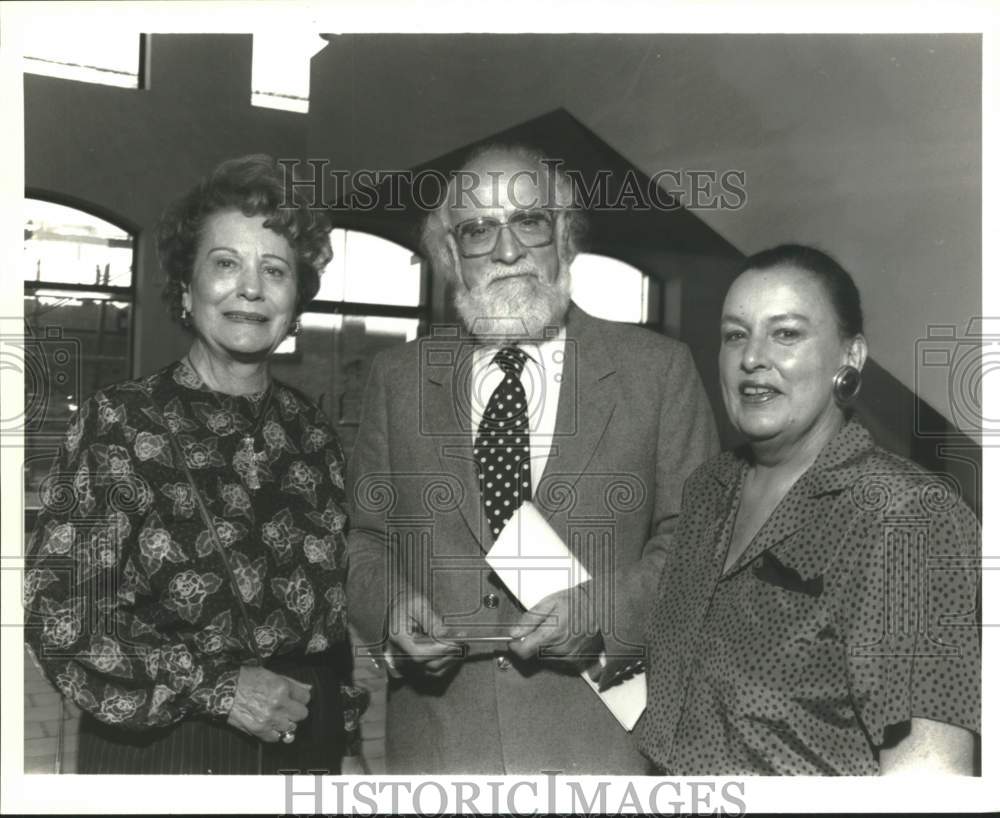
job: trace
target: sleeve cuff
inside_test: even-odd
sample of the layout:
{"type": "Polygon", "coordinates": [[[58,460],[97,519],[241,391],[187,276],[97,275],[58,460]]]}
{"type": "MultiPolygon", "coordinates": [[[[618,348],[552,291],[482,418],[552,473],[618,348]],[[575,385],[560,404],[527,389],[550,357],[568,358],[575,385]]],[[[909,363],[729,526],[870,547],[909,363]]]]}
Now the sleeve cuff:
{"type": "Polygon", "coordinates": [[[227,718],[234,704],[235,696],[240,669],[228,667],[210,679],[206,679],[205,683],[192,694],[192,699],[195,703],[198,711],[210,716],[220,718],[227,718]]]}

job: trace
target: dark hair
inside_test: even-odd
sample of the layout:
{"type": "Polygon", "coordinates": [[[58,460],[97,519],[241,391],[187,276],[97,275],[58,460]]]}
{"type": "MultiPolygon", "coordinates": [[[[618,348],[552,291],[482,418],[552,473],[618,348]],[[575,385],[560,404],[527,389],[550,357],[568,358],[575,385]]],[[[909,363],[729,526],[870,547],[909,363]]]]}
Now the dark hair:
{"type": "Polygon", "coordinates": [[[182,310],[181,296],[191,279],[197,248],[207,217],[222,211],[237,210],[248,216],[265,216],[264,226],[285,238],[294,252],[297,287],[296,316],[318,292],[320,274],[332,257],[329,238],[330,224],[306,208],[297,205],[286,194],[281,169],[271,156],[255,154],[224,161],[194,187],[167,208],[156,229],[157,248],[160,266],[167,278],[163,293],[175,320],[180,321],[182,310]]]}
{"type": "Polygon", "coordinates": [[[859,291],[851,275],[833,258],[817,248],[795,244],[784,244],[757,253],[747,258],[740,270],[740,274],[750,270],[766,270],[781,266],[791,266],[813,275],[824,287],[834,309],[841,337],[847,339],[863,334],[863,316],[859,291]]]}

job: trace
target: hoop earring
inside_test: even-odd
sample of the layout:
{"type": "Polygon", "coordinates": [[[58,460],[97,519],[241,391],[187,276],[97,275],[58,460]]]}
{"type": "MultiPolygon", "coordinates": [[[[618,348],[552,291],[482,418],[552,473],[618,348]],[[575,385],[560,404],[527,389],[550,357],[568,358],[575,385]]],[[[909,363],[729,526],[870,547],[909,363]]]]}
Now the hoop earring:
{"type": "Polygon", "coordinates": [[[288,335],[291,337],[297,337],[301,334],[302,328],[301,320],[297,317],[289,330],[288,335]]]}
{"type": "Polygon", "coordinates": [[[191,314],[187,308],[182,307],[180,315],[180,321],[183,327],[188,328],[192,326],[191,318],[191,314]]]}
{"type": "Polygon", "coordinates": [[[848,405],[854,401],[860,392],[862,381],[861,371],[850,365],[844,365],[839,368],[833,378],[833,394],[837,403],[842,406],[848,405]]]}

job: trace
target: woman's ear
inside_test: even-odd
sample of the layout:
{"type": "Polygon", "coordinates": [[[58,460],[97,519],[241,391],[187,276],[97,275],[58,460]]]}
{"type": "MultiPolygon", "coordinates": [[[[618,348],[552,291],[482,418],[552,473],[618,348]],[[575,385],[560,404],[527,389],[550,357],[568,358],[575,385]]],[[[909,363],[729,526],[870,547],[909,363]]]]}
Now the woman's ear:
{"type": "Polygon", "coordinates": [[[847,353],[847,359],[846,363],[854,367],[859,371],[862,371],[866,362],[868,353],[867,342],[864,336],[859,334],[853,338],[850,342],[847,353]]]}
{"type": "Polygon", "coordinates": [[[192,302],[190,290],[190,285],[184,282],[181,286],[181,301],[182,309],[187,312],[191,311],[192,302]]]}

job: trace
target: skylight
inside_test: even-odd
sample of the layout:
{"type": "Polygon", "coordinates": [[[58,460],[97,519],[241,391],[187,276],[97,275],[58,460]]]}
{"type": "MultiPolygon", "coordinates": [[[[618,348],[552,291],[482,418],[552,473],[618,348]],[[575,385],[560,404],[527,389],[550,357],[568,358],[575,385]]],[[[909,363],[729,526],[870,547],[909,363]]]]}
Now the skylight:
{"type": "Polygon", "coordinates": [[[78,30],[47,27],[26,27],[23,33],[24,72],[54,77],[133,89],[140,88],[141,35],[103,30],[99,37],[82,36],[78,30]]]}
{"type": "Polygon", "coordinates": [[[311,58],[328,43],[317,34],[275,31],[277,32],[253,33],[253,54],[252,58],[251,101],[253,105],[303,113],[308,113],[311,58]]]}

